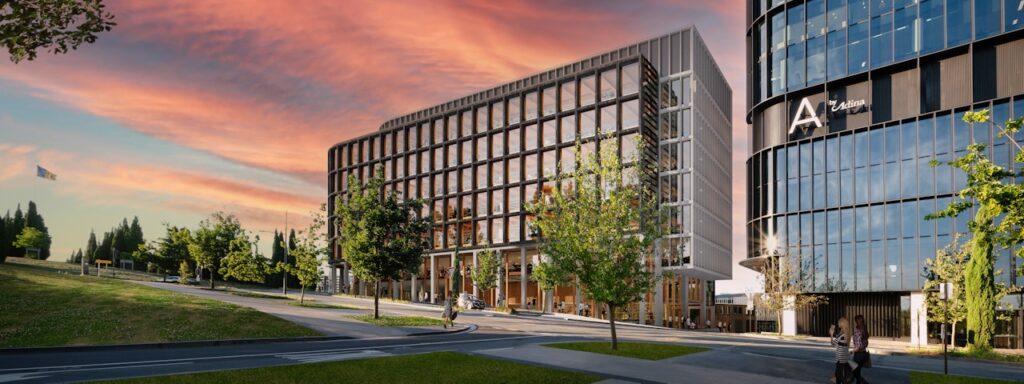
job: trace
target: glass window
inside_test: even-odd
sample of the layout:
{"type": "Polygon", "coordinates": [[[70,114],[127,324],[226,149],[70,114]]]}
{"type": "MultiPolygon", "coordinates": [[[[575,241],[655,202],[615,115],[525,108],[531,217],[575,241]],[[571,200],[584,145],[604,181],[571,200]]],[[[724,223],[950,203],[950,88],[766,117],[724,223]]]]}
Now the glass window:
{"type": "Polygon", "coordinates": [[[473,161],[473,140],[466,140],[461,143],[462,150],[461,153],[461,163],[469,163],[473,161]]]}
{"type": "Polygon", "coordinates": [[[785,92],[786,86],[785,80],[786,68],[786,58],[785,49],[786,45],[785,32],[785,12],[781,12],[771,16],[771,35],[772,43],[770,51],[770,59],[771,64],[770,75],[770,80],[772,95],[777,95],[785,92]]]}
{"type": "Polygon", "coordinates": [[[829,31],[834,31],[846,28],[847,26],[847,4],[846,0],[829,0],[827,3],[827,27],[829,31]]]}
{"type": "Polygon", "coordinates": [[[607,134],[618,130],[617,107],[616,105],[601,107],[601,115],[600,134],[607,134]]]}
{"type": "Polygon", "coordinates": [[[522,206],[521,202],[520,187],[513,187],[508,189],[507,196],[508,194],[508,211],[511,213],[515,213],[520,212],[522,206]]]}
{"type": "Polygon", "coordinates": [[[827,73],[829,79],[834,79],[842,77],[846,75],[847,58],[846,51],[846,28],[830,32],[827,36],[827,73]]]}
{"type": "Polygon", "coordinates": [[[499,244],[505,242],[505,237],[504,218],[498,218],[491,220],[491,240],[493,244],[499,244]]]}
{"type": "Polygon", "coordinates": [[[513,97],[508,100],[508,124],[518,124],[521,120],[521,102],[519,97],[513,97]]]}
{"type": "Polygon", "coordinates": [[[601,101],[608,100],[615,98],[617,94],[618,73],[616,69],[610,69],[601,73],[601,80],[600,84],[601,90],[601,101]]]}
{"type": "Polygon", "coordinates": [[[433,123],[433,144],[439,144],[444,142],[445,133],[444,128],[444,119],[436,119],[433,123]]]}
{"type": "Polygon", "coordinates": [[[921,35],[922,39],[921,48],[921,53],[928,53],[943,49],[945,42],[945,17],[943,0],[921,0],[920,7],[920,16],[922,20],[922,28],[921,35]]]}
{"type": "Polygon", "coordinates": [[[543,116],[549,116],[557,112],[556,86],[551,86],[542,90],[542,99],[541,101],[543,108],[542,107],[543,116]]]}
{"type": "Polygon", "coordinates": [[[447,193],[456,193],[458,190],[458,176],[457,171],[450,171],[446,173],[447,183],[447,193]]]}
{"type": "Polygon", "coordinates": [[[473,126],[473,116],[472,111],[468,110],[461,113],[461,135],[466,136],[472,135],[474,131],[473,126]]]}
{"type": "Polygon", "coordinates": [[[508,174],[507,177],[509,183],[517,183],[521,181],[521,158],[517,157],[508,160],[507,165],[508,174]]]}
{"type": "Polygon", "coordinates": [[[678,116],[677,111],[669,111],[661,114],[659,121],[659,130],[661,139],[672,139],[678,137],[679,134],[678,129],[678,116]]]}
{"type": "Polygon", "coordinates": [[[541,136],[543,146],[551,146],[557,144],[559,139],[556,127],[557,127],[557,120],[553,119],[551,120],[543,121],[541,133],[540,131],[539,135],[541,136]]]}
{"type": "Polygon", "coordinates": [[[538,139],[537,124],[532,124],[524,128],[525,141],[524,139],[525,150],[527,151],[536,149],[538,146],[538,139]]]}
{"type": "Polygon", "coordinates": [[[450,167],[455,166],[459,164],[458,157],[458,148],[457,144],[453,143],[447,146],[447,165],[450,167]]]}
{"type": "Polygon", "coordinates": [[[806,39],[805,30],[806,26],[804,16],[804,5],[800,4],[792,7],[787,10],[787,17],[788,21],[787,28],[787,41],[788,45],[793,45],[801,43],[806,39]]]}
{"type": "Polygon", "coordinates": [[[678,168],[678,149],[679,145],[676,141],[675,142],[662,144],[659,153],[661,168],[664,170],[674,170],[678,168]]]}
{"type": "Polygon", "coordinates": [[[805,29],[803,9],[803,5],[798,5],[788,10],[788,21],[787,32],[788,40],[786,70],[787,68],[787,85],[790,90],[801,88],[805,85],[806,65],[806,49],[804,44],[805,34],[805,29]]]}
{"type": "Polygon", "coordinates": [[[974,0],[975,35],[975,39],[980,39],[997,34],[1000,30],[1000,0],[974,0]]]}
{"type": "Polygon", "coordinates": [[[475,166],[476,176],[476,188],[481,189],[486,188],[489,180],[487,170],[488,165],[485,164],[475,166]]]}
{"type": "Polygon", "coordinates": [[[595,110],[589,110],[580,114],[580,137],[583,139],[589,138],[594,136],[596,132],[596,125],[595,110]]]}
{"type": "Polygon", "coordinates": [[[419,130],[420,143],[421,147],[426,147],[430,145],[430,140],[431,136],[430,131],[430,123],[424,123],[420,125],[419,130]]]}
{"type": "Polygon", "coordinates": [[[485,137],[480,137],[476,139],[476,156],[477,160],[483,160],[488,159],[487,145],[488,137],[484,136],[485,137]]]}
{"type": "Polygon", "coordinates": [[[525,95],[525,105],[524,109],[525,113],[525,120],[532,120],[537,118],[538,114],[538,96],[537,92],[531,92],[525,95]]]}
{"type": "Polygon", "coordinates": [[[888,13],[872,18],[871,25],[872,36],[871,43],[871,60],[872,68],[876,68],[892,62],[893,49],[892,34],[892,29],[893,25],[892,21],[893,13],[888,13]]]}
{"type": "Polygon", "coordinates": [[[490,129],[490,127],[487,110],[487,105],[480,107],[476,109],[476,115],[475,132],[479,133],[484,132],[490,129]]]}
{"type": "Polygon", "coordinates": [[[418,163],[418,156],[414,153],[408,157],[408,173],[411,177],[415,175],[419,172],[418,163]]]}
{"type": "Polygon", "coordinates": [[[551,178],[555,176],[557,167],[556,150],[548,150],[543,153],[542,160],[542,173],[541,173],[544,177],[551,178]]]}
{"type": "Polygon", "coordinates": [[[807,83],[810,85],[821,83],[825,80],[826,72],[826,66],[825,37],[815,37],[807,40],[807,83]]]}
{"type": "Polygon", "coordinates": [[[505,126],[505,122],[504,115],[505,117],[504,108],[504,102],[499,101],[491,104],[492,118],[494,128],[500,128],[505,126]]]}
{"type": "Polygon", "coordinates": [[[458,115],[451,115],[446,119],[447,135],[447,140],[455,140],[459,138],[459,134],[458,115]]]}
{"type": "Polygon", "coordinates": [[[490,136],[490,139],[492,147],[493,155],[496,157],[505,155],[505,147],[504,143],[503,134],[500,132],[490,136]]]}
{"type": "Polygon", "coordinates": [[[848,38],[849,42],[848,49],[848,69],[850,73],[857,73],[868,69],[868,53],[869,23],[863,22],[849,27],[848,32],[848,38]]]}
{"type": "Polygon", "coordinates": [[[560,130],[561,141],[564,143],[574,142],[576,138],[576,130],[575,115],[570,115],[561,118],[561,132],[560,130]]]}
{"type": "Polygon", "coordinates": [[[576,170],[575,147],[565,147],[560,149],[560,161],[559,165],[560,169],[563,174],[567,173],[571,173],[576,170]]]}
{"type": "Polygon", "coordinates": [[[517,242],[521,240],[520,236],[521,232],[520,217],[518,216],[513,216],[508,218],[508,242],[517,242]]]}
{"type": "Polygon", "coordinates": [[[918,30],[917,7],[909,7],[901,9],[895,11],[894,16],[894,56],[895,61],[900,61],[917,56],[918,40],[918,30]]]}
{"type": "Polygon", "coordinates": [[[826,33],[825,10],[825,0],[809,0],[806,5],[807,11],[807,29],[806,33],[809,39],[810,38],[822,36],[826,33]]]}
{"type": "Polygon", "coordinates": [[[462,185],[461,191],[465,192],[472,190],[474,186],[473,175],[473,170],[471,167],[467,167],[460,170],[461,176],[461,187],[462,185]]]}
{"type": "Polygon", "coordinates": [[[639,126],[639,100],[632,100],[622,104],[622,128],[627,129],[639,126]]]}
{"type": "Polygon", "coordinates": [[[538,175],[538,154],[530,154],[525,157],[525,180],[529,181],[537,179],[538,175]]]}
{"type": "Polygon", "coordinates": [[[505,196],[504,189],[498,189],[493,192],[492,195],[491,207],[494,214],[503,214],[505,211],[505,196]]]}
{"type": "Polygon", "coordinates": [[[623,162],[630,162],[636,160],[638,155],[638,134],[634,133],[628,135],[622,136],[621,148],[621,157],[623,162]]]}
{"type": "Polygon", "coordinates": [[[591,75],[583,78],[580,80],[579,93],[579,103],[581,107],[591,105],[596,101],[596,83],[595,76],[591,75]]]}
{"type": "Polygon", "coordinates": [[[639,92],[640,80],[640,76],[639,63],[635,63],[624,66],[622,69],[622,95],[630,95],[639,92]]]}
{"type": "Polygon", "coordinates": [[[571,81],[569,82],[561,83],[560,101],[561,107],[561,111],[567,111],[575,109],[576,105],[576,91],[575,82],[571,81]]]}
{"type": "Polygon", "coordinates": [[[1024,0],[1005,0],[1004,14],[1005,20],[1005,27],[1006,31],[1010,31],[1018,29],[1024,26],[1024,0]]]}
{"type": "Polygon", "coordinates": [[[498,161],[491,163],[492,168],[491,177],[491,184],[494,186],[502,186],[505,182],[504,161],[498,161]]]}
{"type": "Polygon", "coordinates": [[[517,127],[516,129],[510,129],[508,132],[508,153],[511,154],[519,153],[522,149],[520,131],[517,127]]]}
{"type": "Polygon", "coordinates": [[[946,6],[947,22],[947,46],[950,47],[964,43],[971,39],[971,5],[970,1],[964,0],[952,0],[947,2],[946,6]]]}
{"type": "Polygon", "coordinates": [[[849,8],[849,23],[853,24],[867,19],[869,15],[868,0],[848,0],[849,8]]]}

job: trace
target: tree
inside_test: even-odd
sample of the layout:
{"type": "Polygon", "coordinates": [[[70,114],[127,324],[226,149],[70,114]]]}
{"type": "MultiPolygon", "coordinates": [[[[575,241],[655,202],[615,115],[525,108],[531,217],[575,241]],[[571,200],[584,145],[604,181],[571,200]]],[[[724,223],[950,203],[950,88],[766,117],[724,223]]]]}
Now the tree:
{"type": "Polygon", "coordinates": [[[13,218],[9,227],[10,238],[12,245],[11,253],[15,255],[21,256],[25,254],[25,249],[12,244],[19,233],[20,234],[25,226],[25,222],[24,215],[19,204],[18,204],[13,218]]]}
{"type": "Polygon", "coordinates": [[[55,54],[62,54],[78,48],[82,43],[92,43],[96,41],[98,33],[111,30],[114,25],[112,14],[105,11],[102,0],[34,0],[30,1],[8,0],[0,0],[0,41],[8,50],[12,62],[17,63],[23,60],[35,60],[39,48],[55,54]]]}
{"type": "Polygon", "coordinates": [[[187,285],[189,281],[192,277],[192,268],[187,260],[181,260],[179,267],[179,284],[187,285]]]}
{"type": "Polygon", "coordinates": [[[806,294],[812,286],[805,279],[800,277],[798,260],[792,259],[788,253],[780,254],[777,249],[769,249],[769,253],[764,262],[758,269],[761,274],[763,292],[757,299],[757,305],[766,310],[776,313],[777,329],[782,334],[782,311],[793,311],[827,303],[827,298],[819,295],[806,294]]]}
{"type": "MultiPolygon", "coordinates": [[[[37,206],[33,201],[29,201],[28,209],[25,216],[25,226],[34,228],[38,230],[49,237],[48,229],[45,224],[43,217],[38,212],[37,206]]],[[[39,256],[41,260],[47,260],[50,255],[50,243],[46,243],[40,250],[39,256]]]]}
{"type": "Polygon", "coordinates": [[[538,265],[534,266],[530,274],[530,278],[535,281],[544,293],[542,312],[549,312],[552,304],[548,298],[549,294],[558,286],[568,283],[567,276],[553,264],[542,260],[538,265]]]}
{"type": "Polygon", "coordinates": [[[270,274],[266,280],[266,285],[270,287],[282,287],[283,281],[283,277],[282,276],[288,273],[287,269],[283,268],[284,256],[284,239],[283,234],[275,230],[272,243],[270,265],[276,273],[270,274]]]}
{"type": "Polygon", "coordinates": [[[191,242],[191,232],[186,228],[181,228],[165,224],[166,235],[157,241],[155,252],[157,267],[163,270],[167,273],[180,266],[181,262],[191,258],[188,247],[191,242]]]}
{"type": "Polygon", "coordinates": [[[295,246],[290,254],[295,261],[294,267],[288,266],[297,280],[301,288],[300,293],[300,304],[304,302],[304,293],[307,287],[315,286],[320,280],[322,275],[319,269],[323,258],[328,252],[328,244],[324,230],[326,225],[326,206],[322,204],[319,211],[311,213],[312,221],[309,227],[301,232],[297,242],[293,241],[295,246]]]}
{"type": "Polygon", "coordinates": [[[453,300],[457,298],[457,295],[461,294],[463,290],[463,280],[461,272],[460,262],[459,258],[459,254],[456,252],[453,257],[451,280],[450,295],[455,295],[455,297],[452,297],[453,300]]]}
{"type": "Polygon", "coordinates": [[[85,252],[84,257],[86,257],[86,263],[89,264],[95,259],[98,246],[94,230],[93,232],[91,230],[90,235],[85,252]]]}
{"type": "Polygon", "coordinates": [[[35,249],[40,250],[44,247],[49,246],[51,241],[50,236],[35,228],[31,227],[25,227],[17,237],[14,243],[15,247],[26,250],[31,249],[35,249]]]}
{"type": "MultiPolygon", "coordinates": [[[[233,279],[244,282],[263,283],[267,274],[271,271],[267,259],[260,254],[254,251],[253,246],[254,242],[250,238],[248,234],[242,233],[230,242],[228,252],[221,262],[219,271],[223,277],[233,279]]],[[[258,243],[258,236],[256,239],[258,243]]]]}
{"type": "Polygon", "coordinates": [[[190,253],[198,266],[210,272],[210,289],[214,289],[217,271],[221,262],[227,255],[233,241],[242,234],[241,226],[236,216],[217,211],[208,218],[201,221],[199,227],[195,232],[188,247],[190,253]]]}
{"type": "MultiPolygon", "coordinates": [[[[649,193],[645,191],[625,172],[616,145],[602,146],[601,156],[592,155],[582,160],[578,171],[556,177],[558,188],[553,188],[547,197],[528,203],[528,210],[534,219],[530,226],[539,238],[540,251],[547,256],[544,261],[547,277],[557,281],[569,276],[576,276],[586,298],[604,304],[607,309],[613,350],[618,348],[615,324],[616,310],[641,299],[642,295],[651,290],[659,278],[646,267],[647,257],[652,254],[653,242],[658,236],[658,209],[649,193]]],[[[577,143],[576,156],[580,158],[580,145],[577,143]]]]}
{"type": "Polygon", "coordinates": [[[965,267],[969,258],[969,248],[960,243],[959,234],[955,234],[952,242],[937,252],[935,257],[926,261],[925,273],[927,277],[923,288],[927,295],[928,318],[932,321],[952,324],[952,335],[951,340],[955,339],[957,324],[966,320],[967,315],[965,285],[965,267]],[[951,283],[954,288],[953,296],[947,300],[942,300],[938,295],[939,286],[944,283],[951,283]]]}
{"type": "Polygon", "coordinates": [[[374,281],[374,317],[379,318],[379,286],[381,280],[400,278],[403,273],[415,273],[422,261],[422,255],[427,246],[425,236],[430,225],[429,219],[415,217],[422,207],[422,201],[417,199],[401,201],[393,191],[385,196],[383,192],[383,170],[376,170],[375,175],[364,184],[354,177],[349,178],[350,190],[345,201],[339,197],[336,201],[336,213],[340,220],[340,227],[342,255],[351,266],[354,274],[365,281],[374,281]]]}
{"type": "Polygon", "coordinates": [[[489,290],[494,289],[497,285],[499,261],[498,253],[490,248],[477,254],[477,265],[471,269],[470,276],[475,286],[480,290],[485,292],[489,290]]]}
{"type": "Polygon", "coordinates": [[[9,250],[13,242],[9,237],[8,233],[11,228],[9,228],[9,211],[7,217],[0,217],[0,263],[4,263],[8,255],[9,257],[9,250]]]}
{"type": "MultiPolygon", "coordinates": [[[[1020,175],[995,164],[986,156],[985,144],[971,143],[966,154],[947,163],[967,175],[967,184],[947,207],[940,211],[926,216],[926,218],[956,217],[963,213],[973,211],[973,217],[968,223],[968,229],[971,235],[969,246],[970,259],[966,264],[964,287],[966,298],[966,321],[969,347],[974,350],[986,350],[991,348],[991,341],[995,331],[996,312],[1000,290],[995,282],[995,268],[994,245],[998,244],[1007,248],[1020,244],[1024,238],[1024,229],[1019,228],[1024,219],[1024,185],[1012,183],[1012,179],[1020,175]]],[[[998,126],[999,136],[1007,138],[1020,151],[1021,145],[1013,140],[1012,134],[1020,128],[1023,119],[1007,121],[1005,129],[998,126]]],[[[989,110],[965,113],[963,120],[973,128],[975,124],[988,124],[989,110]]],[[[1019,163],[1024,162],[1024,152],[1018,152],[1014,160],[1019,163]]],[[[933,167],[939,164],[933,161],[933,167]]]]}

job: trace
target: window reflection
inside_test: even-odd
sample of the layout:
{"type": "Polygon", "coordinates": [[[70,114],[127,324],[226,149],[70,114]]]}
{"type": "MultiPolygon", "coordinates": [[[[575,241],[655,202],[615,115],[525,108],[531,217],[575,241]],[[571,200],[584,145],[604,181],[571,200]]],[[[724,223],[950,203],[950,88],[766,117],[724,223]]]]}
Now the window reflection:
{"type": "Polygon", "coordinates": [[[503,134],[500,132],[490,136],[493,154],[495,157],[502,156],[506,155],[503,134]]]}
{"type": "Polygon", "coordinates": [[[487,145],[488,137],[480,137],[476,139],[476,160],[483,160],[488,159],[487,145]]]}
{"type": "Polygon", "coordinates": [[[622,67],[622,93],[624,96],[633,94],[639,92],[640,81],[639,77],[640,77],[639,63],[633,63],[622,67]]]}
{"type": "Polygon", "coordinates": [[[581,107],[594,104],[596,97],[596,83],[595,76],[591,75],[583,78],[580,80],[579,93],[579,104],[581,107]]]}
{"type": "Polygon", "coordinates": [[[489,195],[485,192],[480,192],[475,195],[475,208],[476,216],[479,217],[487,216],[489,209],[489,202],[487,196],[489,195]]]}
{"type": "Polygon", "coordinates": [[[575,147],[565,147],[560,149],[560,162],[559,166],[563,174],[568,174],[573,172],[576,170],[575,147]]]}
{"type": "Polygon", "coordinates": [[[561,129],[560,134],[562,143],[574,142],[576,138],[576,120],[574,115],[570,115],[561,118],[561,129]]]}
{"type": "Polygon", "coordinates": [[[521,232],[520,217],[518,216],[513,216],[508,218],[508,242],[517,242],[521,240],[520,236],[521,232]]]}
{"type": "Polygon", "coordinates": [[[622,128],[627,129],[639,126],[639,100],[632,100],[622,104],[622,128]]]}
{"type": "Polygon", "coordinates": [[[538,147],[538,139],[537,124],[532,124],[525,127],[524,130],[525,139],[524,142],[526,151],[533,150],[538,147]]]}
{"type": "Polygon", "coordinates": [[[473,134],[473,116],[471,110],[467,110],[462,113],[460,122],[461,126],[461,134],[464,136],[468,136],[473,134]]]}
{"type": "Polygon", "coordinates": [[[639,142],[638,140],[639,136],[635,133],[631,133],[622,137],[621,149],[622,157],[622,161],[627,162],[634,161],[638,159],[638,146],[639,142]]]}
{"type": "Polygon", "coordinates": [[[476,180],[476,188],[480,189],[486,188],[489,179],[487,171],[488,166],[489,165],[485,164],[475,166],[476,180]]]}
{"type": "Polygon", "coordinates": [[[538,114],[538,96],[537,92],[531,92],[525,95],[525,101],[524,109],[525,113],[525,120],[533,120],[537,118],[538,114]]]}
{"type": "Polygon", "coordinates": [[[504,170],[504,161],[499,161],[491,163],[492,169],[491,175],[492,179],[492,185],[497,186],[503,185],[505,183],[504,170]]]}
{"type": "Polygon", "coordinates": [[[521,147],[521,141],[520,130],[517,128],[508,131],[508,154],[514,154],[518,153],[522,150],[521,147]]]}
{"type": "Polygon", "coordinates": [[[492,197],[491,204],[493,214],[505,214],[505,194],[503,189],[498,189],[492,193],[492,197]]]}
{"type": "Polygon", "coordinates": [[[557,120],[552,119],[547,121],[543,122],[541,131],[539,134],[542,139],[542,146],[546,147],[551,146],[557,144],[559,138],[557,132],[557,120]]]}
{"type": "Polygon", "coordinates": [[[542,97],[541,99],[543,116],[549,116],[554,114],[557,110],[556,103],[557,105],[556,89],[555,85],[550,87],[546,88],[542,91],[542,97]]]}
{"type": "Polygon", "coordinates": [[[530,154],[525,157],[525,180],[529,181],[534,180],[538,177],[538,164],[537,162],[538,158],[538,154],[530,154]]]}
{"type": "Polygon", "coordinates": [[[571,81],[560,84],[560,89],[561,87],[560,96],[561,111],[567,111],[572,110],[576,108],[576,87],[574,81],[571,81]]]}
{"type": "Polygon", "coordinates": [[[442,119],[435,119],[433,123],[433,143],[438,144],[444,142],[445,133],[444,120],[442,119]]]}
{"type": "Polygon", "coordinates": [[[492,243],[497,244],[505,242],[505,233],[504,218],[496,218],[491,221],[491,229],[492,243]]]}
{"type": "Polygon", "coordinates": [[[548,150],[543,153],[542,162],[542,175],[545,177],[554,177],[556,173],[557,162],[556,157],[556,150],[548,150]]]}
{"type": "Polygon", "coordinates": [[[508,173],[507,178],[509,183],[517,183],[521,181],[521,158],[516,157],[507,160],[507,167],[508,173]]]}
{"type": "Polygon", "coordinates": [[[480,107],[476,109],[476,116],[475,131],[479,133],[487,131],[490,127],[487,110],[487,105],[480,107]]]}
{"type": "Polygon", "coordinates": [[[447,193],[456,193],[458,190],[458,176],[457,171],[449,171],[446,173],[447,183],[447,193]]]}
{"type": "Polygon", "coordinates": [[[508,208],[508,212],[513,213],[520,212],[521,207],[520,192],[519,187],[512,187],[507,190],[508,208]]]}
{"type": "Polygon", "coordinates": [[[461,143],[461,163],[469,163],[473,161],[473,140],[466,140],[461,143]]]}
{"type": "Polygon", "coordinates": [[[445,121],[447,129],[447,140],[454,140],[458,139],[459,135],[458,116],[456,115],[450,115],[445,121]]]}
{"type": "Polygon", "coordinates": [[[617,96],[618,73],[616,69],[610,69],[601,73],[601,101],[613,99],[617,96]]]}
{"type": "Polygon", "coordinates": [[[505,122],[504,103],[500,101],[491,104],[492,120],[492,124],[494,128],[501,128],[505,126],[505,122]]]}
{"type": "Polygon", "coordinates": [[[457,144],[453,143],[446,146],[447,151],[447,165],[450,167],[455,166],[459,164],[458,159],[458,148],[457,144]]]}
{"type": "Polygon", "coordinates": [[[596,127],[595,110],[589,110],[580,114],[580,137],[584,139],[592,137],[596,134],[596,127]]]}
{"type": "Polygon", "coordinates": [[[618,130],[618,126],[617,105],[609,105],[611,106],[601,107],[601,119],[600,132],[603,134],[610,133],[618,130]]]}

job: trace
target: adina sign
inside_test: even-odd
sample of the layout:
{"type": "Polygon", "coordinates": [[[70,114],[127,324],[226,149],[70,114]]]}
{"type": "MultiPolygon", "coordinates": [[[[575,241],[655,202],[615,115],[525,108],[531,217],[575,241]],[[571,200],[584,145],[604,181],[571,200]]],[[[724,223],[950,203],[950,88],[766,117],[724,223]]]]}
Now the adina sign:
{"type": "MultiPolygon", "coordinates": [[[[802,127],[808,124],[813,124],[815,128],[820,128],[824,125],[811,102],[805,96],[800,102],[795,115],[792,120],[791,126],[788,133],[793,134],[798,127],[802,127]]],[[[842,114],[855,114],[863,112],[867,110],[868,106],[865,100],[861,99],[859,100],[848,100],[844,101],[832,100],[827,101],[829,116],[836,116],[842,114]]]]}

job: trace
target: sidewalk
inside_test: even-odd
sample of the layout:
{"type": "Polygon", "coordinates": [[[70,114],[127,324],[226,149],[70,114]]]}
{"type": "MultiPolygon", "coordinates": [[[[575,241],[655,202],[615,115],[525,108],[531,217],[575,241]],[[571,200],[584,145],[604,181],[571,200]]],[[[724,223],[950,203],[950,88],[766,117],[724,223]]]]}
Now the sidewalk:
{"type": "MultiPolygon", "coordinates": [[[[447,330],[440,327],[380,327],[350,318],[350,316],[366,314],[367,308],[350,310],[323,308],[314,308],[289,305],[290,300],[280,300],[239,296],[222,291],[212,291],[195,287],[164,283],[136,282],[139,284],[221,301],[251,308],[292,322],[314,330],[326,336],[342,336],[354,338],[391,337],[413,336],[423,334],[433,334],[439,332],[457,332],[467,329],[468,325],[462,325],[447,330]]],[[[331,303],[330,296],[311,295],[307,294],[306,298],[322,303],[331,303]]],[[[235,289],[235,291],[269,293],[261,290],[235,289]]]]}
{"type": "Polygon", "coordinates": [[[782,384],[803,384],[811,382],[779,378],[737,371],[670,363],[665,361],[654,361],[544,347],[537,344],[531,344],[518,347],[476,351],[475,353],[494,358],[560,369],[569,369],[608,377],[605,383],[624,383],[647,382],[670,383],[686,382],[703,383],[759,383],[782,384]]]}

